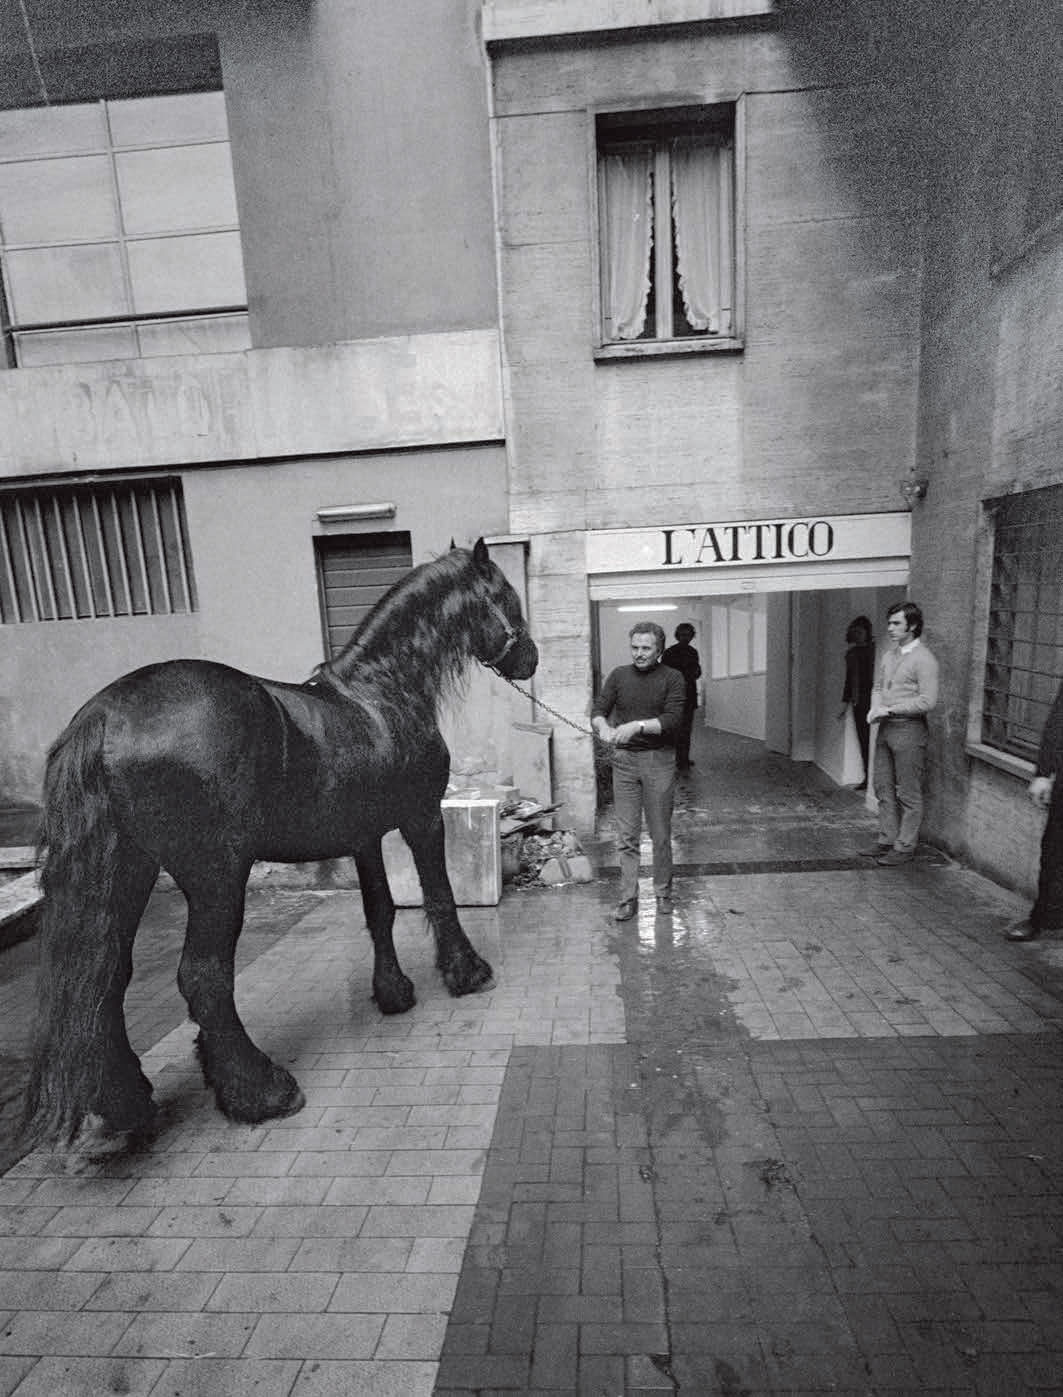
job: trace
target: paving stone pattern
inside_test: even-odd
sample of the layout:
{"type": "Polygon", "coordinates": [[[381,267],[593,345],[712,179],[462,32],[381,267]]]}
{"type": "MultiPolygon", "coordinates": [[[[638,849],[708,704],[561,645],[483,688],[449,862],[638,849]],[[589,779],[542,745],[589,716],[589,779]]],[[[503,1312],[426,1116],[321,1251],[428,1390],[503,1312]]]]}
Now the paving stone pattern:
{"type": "Polygon", "coordinates": [[[496,965],[497,988],[468,1000],[450,1000],[440,984],[420,912],[399,914],[398,952],[420,995],[412,1013],[385,1020],[369,1001],[370,960],[359,909],[349,893],[318,894],[297,922],[240,972],[237,1003],[255,1039],[297,1074],[309,1099],[300,1115],[259,1128],[232,1125],[217,1114],[193,1063],[191,1025],[165,1026],[143,1057],[162,1109],[159,1134],[148,1151],[72,1174],[46,1153],[27,1156],[0,1179],[0,1394],[320,1394],[657,1393],[1014,1393],[1061,1390],[1063,982],[1058,943],[1005,944],[998,926],[1022,904],[975,876],[943,863],[917,867],[680,878],[674,919],[655,919],[647,883],[638,920],[611,924],[612,883],[507,892],[499,907],[462,913],[471,937],[496,965]]]}

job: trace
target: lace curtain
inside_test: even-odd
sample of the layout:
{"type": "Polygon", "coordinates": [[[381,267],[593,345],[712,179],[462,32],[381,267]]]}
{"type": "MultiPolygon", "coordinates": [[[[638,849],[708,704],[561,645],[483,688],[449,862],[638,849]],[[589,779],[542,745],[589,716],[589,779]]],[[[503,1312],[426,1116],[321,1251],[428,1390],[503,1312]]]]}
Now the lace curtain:
{"type": "Polygon", "coordinates": [[[650,264],[653,224],[652,149],[606,154],[602,162],[606,221],[605,332],[609,340],[635,340],[644,332],[650,286],[650,264]]]}
{"type": "Polygon", "coordinates": [[[672,203],[680,289],[686,318],[693,329],[713,334],[730,334],[732,325],[733,174],[729,148],[715,145],[696,145],[673,142],[671,149],[672,203]]]}

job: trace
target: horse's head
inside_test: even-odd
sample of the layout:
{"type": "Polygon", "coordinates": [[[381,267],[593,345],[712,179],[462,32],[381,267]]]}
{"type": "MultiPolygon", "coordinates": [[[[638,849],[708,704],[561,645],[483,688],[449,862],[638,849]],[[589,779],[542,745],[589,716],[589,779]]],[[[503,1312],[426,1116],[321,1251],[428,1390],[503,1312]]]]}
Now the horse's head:
{"type": "Polygon", "coordinates": [[[476,543],[472,553],[473,566],[484,584],[484,610],[476,654],[481,663],[509,679],[525,679],[534,674],[538,663],[538,650],[527,630],[517,594],[498,566],[490,559],[486,545],[481,537],[476,543]]]}

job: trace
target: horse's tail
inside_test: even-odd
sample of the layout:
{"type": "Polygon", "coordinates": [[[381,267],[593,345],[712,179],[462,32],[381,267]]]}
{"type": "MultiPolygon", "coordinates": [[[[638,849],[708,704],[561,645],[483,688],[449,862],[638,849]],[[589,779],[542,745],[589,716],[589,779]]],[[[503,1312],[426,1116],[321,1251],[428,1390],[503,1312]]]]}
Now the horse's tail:
{"type": "Polygon", "coordinates": [[[121,952],[109,912],[119,836],[110,811],[103,747],[106,716],[101,708],[92,705],[78,714],[52,747],[46,765],[41,832],[38,851],[43,899],[40,907],[38,997],[31,1075],[26,1095],[22,1127],[26,1143],[33,1145],[57,1140],[69,1145],[99,1095],[103,1054],[90,1048],[99,1040],[103,1001],[121,973],[121,952]]]}

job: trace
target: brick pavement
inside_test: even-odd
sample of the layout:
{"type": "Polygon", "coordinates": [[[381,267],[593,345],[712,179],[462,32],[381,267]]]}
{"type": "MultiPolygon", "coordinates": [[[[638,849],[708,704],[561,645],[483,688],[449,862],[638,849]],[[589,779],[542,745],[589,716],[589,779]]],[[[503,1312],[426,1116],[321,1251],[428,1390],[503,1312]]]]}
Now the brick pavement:
{"type": "Polygon", "coordinates": [[[237,1000],[255,1038],[297,1074],[309,1098],[301,1115],[260,1129],[229,1124],[214,1111],[192,1062],[190,1025],[171,1027],[143,1056],[163,1111],[159,1136],[148,1152],[70,1175],[46,1155],[29,1156],[0,1179],[0,1393],[313,1394],[603,1393],[1058,1392],[1063,1369],[1060,1042],[1063,982],[1059,943],[1007,946],[997,928],[1020,902],[957,867],[928,865],[913,869],[711,875],[679,880],[680,909],[670,926],[647,915],[621,929],[610,925],[611,884],[506,893],[500,908],[463,913],[471,937],[496,964],[497,989],[454,1002],[441,989],[419,912],[399,914],[398,949],[421,1000],[410,1015],[383,1020],[369,1001],[369,953],[351,894],[320,894],[293,928],[240,972],[237,1000]]]}

